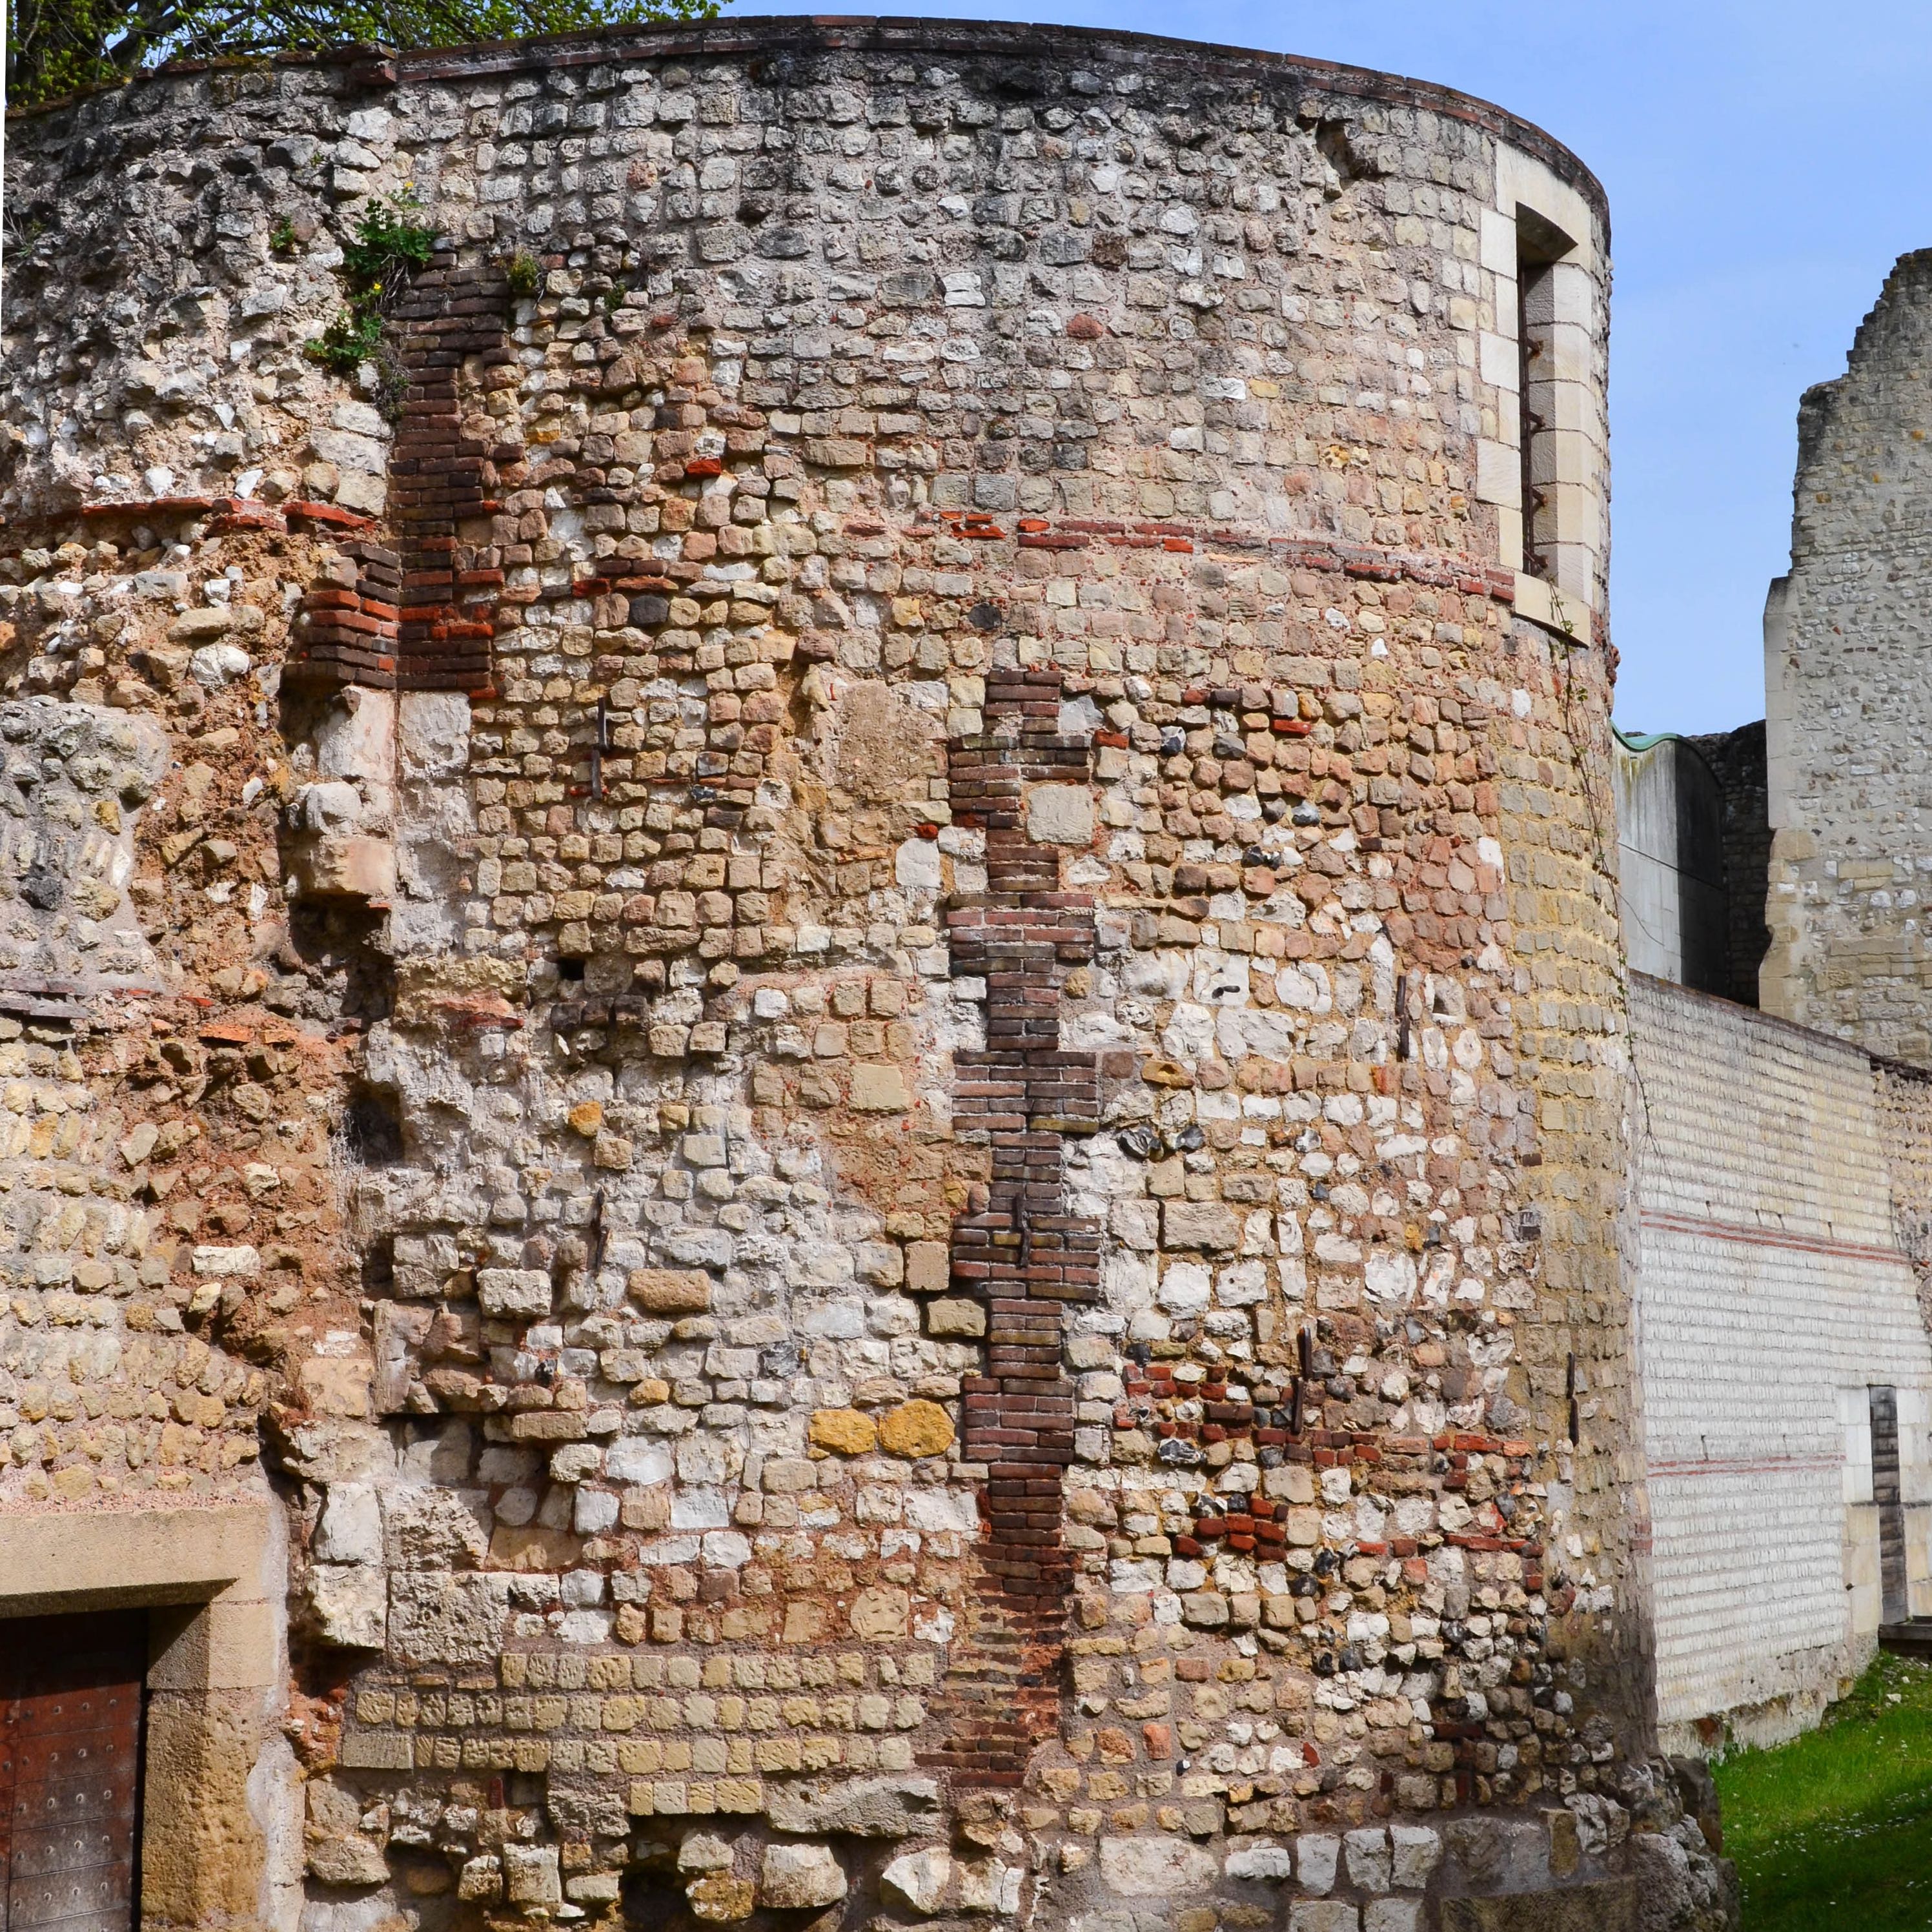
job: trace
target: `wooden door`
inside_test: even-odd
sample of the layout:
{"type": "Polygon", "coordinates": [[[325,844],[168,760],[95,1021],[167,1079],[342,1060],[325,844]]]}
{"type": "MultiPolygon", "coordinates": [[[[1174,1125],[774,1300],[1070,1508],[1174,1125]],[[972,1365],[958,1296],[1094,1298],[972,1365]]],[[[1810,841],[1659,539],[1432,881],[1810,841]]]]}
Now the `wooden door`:
{"type": "Polygon", "coordinates": [[[145,1612],[38,1617],[0,1622],[0,1932],[132,1932],[138,1912],[138,1832],[143,1700],[148,1642],[145,1612]]]}

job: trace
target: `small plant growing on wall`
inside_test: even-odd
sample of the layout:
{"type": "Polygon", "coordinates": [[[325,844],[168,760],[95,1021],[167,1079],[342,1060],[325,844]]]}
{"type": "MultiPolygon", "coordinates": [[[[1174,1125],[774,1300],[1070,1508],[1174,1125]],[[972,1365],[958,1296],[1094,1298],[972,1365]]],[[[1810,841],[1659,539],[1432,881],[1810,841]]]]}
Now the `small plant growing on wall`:
{"type": "Polygon", "coordinates": [[[367,360],[381,362],[384,324],[387,308],[416,271],[427,265],[434,251],[436,230],[419,219],[423,204],[407,186],[392,194],[373,199],[358,217],[339,269],[349,297],[319,337],[304,346],[307,356],[338,375],[351,376],[367,360]]]}
{"type": "Polygon", "coordinates": [[[278,256],[287,256],[294,251],[298,239],[297,231],[292,220],[286,215],[280,218],[272,225],[268,238],[268,244],[271,252],[278,256]]]}
{"type": "Polygon", "coordinates": [[[510,295],[517,298],[527,298],[537,294],[542,282],[541,266],[536,257],[526,251],[518,250],[508,260],[504,267],[510,295]]]}

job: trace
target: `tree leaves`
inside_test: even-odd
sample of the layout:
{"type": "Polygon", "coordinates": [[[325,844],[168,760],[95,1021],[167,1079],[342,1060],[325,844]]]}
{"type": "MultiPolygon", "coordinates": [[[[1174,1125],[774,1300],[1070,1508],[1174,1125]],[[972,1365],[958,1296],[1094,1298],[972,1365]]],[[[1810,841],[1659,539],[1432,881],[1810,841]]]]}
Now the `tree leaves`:
{"type": "Polygon", "coordinates": [[[26,106],[91,86],[118,81],[168,58],[263,56],[286,51],[318,52],[353,43],[410,50],[658,22],[711,19],[719,11],[718,0],[7,0],[7,82],[9,105],[26,106]]]}

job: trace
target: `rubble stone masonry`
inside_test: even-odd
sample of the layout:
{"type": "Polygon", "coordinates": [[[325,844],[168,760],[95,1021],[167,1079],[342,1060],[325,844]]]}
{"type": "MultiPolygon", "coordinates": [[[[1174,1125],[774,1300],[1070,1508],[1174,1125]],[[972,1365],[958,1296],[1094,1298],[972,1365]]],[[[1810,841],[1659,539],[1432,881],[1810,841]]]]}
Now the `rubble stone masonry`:
{"type": "Polygon", "coordinates": [[[1807,391],[1800,405],[1790,575],[1773,583],[1766,616],[1771,941],[1760,976],[1765,1010],[1921,1066],[1932,1062],[1926,1014],[1932,962],[1922,917],[1932,858],[1926,751],[1916,725],[1924,706],[1925,549],[1921,506],[1932,482],[1926,344],[1932,317],[1932,252],[1901,256],[1856,338],[1844,376],[1807,391]]]}
{"type": "Polygon", "coordinates": [[[1609,235],[1596,184],[1546,137],[1479,102],[1388,76],[1110,34],[940,23],[774,20],[384,58],[174,69],[10,126],[0,658],[0,1523],[272,1500],[289,1522],[285,1680],[223,1900],[151,1917],[347,1932],[538,1924],[1252,1928],[1329,1932],[1727,1924],[1728,1883],[1654,1742],[1640,1436],[1619,1238],[1628,1052],[1610,797],[1603,542],[1580,611],[1539,582],[1528,622],[1476,452],[1516,440],[1513,226],[1526,181],[1587,216],[1564,368],[1601,416],[1609,235]],[[338,302],[340,244],[365,197],[410,184],[440,238],[355,380],[303,356],[338,302]]]}

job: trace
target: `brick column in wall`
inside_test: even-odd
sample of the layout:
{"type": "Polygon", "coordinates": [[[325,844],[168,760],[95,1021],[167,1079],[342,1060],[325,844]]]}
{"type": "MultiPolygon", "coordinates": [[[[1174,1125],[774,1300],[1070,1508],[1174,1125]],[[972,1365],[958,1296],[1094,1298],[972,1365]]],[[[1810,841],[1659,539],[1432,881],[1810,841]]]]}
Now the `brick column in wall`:
{"type": "Polygon", "coordinates": [[[1098,1300],[1101,1223],[1066,1210],[1062,1138],[1098,1128],[1099,1068],[1096,1056],[1060,1050],[1058,1010],[1065,974],[1092,959],[1094,940],[1091,896],[1060,890],[1059,851],[1028,837],[1024,788],[1030,783],[1088,784],[1086,746],[1058,735],[1060,675],[1049,670],[995,673],[988,678],[982,733],[950,747],[950,793],[955,824],[985,829],[988,891],[948,912],[952,974],[986,982],[986,1046],[955,1053],[955,1131],[990,1144],[991,1178],[954,1228],[952,1270],[955,1288],[986,1303],[988,1319],[986,1373],[964,1382],[964,1448],[968,1460],[986,1466],[986,1532],[978,1556],[983,1589],[948,1677],[947,1744],[930,1759],[975,1784],[1018,1784],[1032,1745],[1054,1730],[1070,1562],[1061,1540],[1063,1472],[1073,1460],[1074,1392],[1061,1361],[1064,1307],[1098,1300]]]}
{"type": "Polygon", "coordinates": [[[502,272],[493,266],[460,267],[446,254],[416,278],[397,305],[400,362],[407,382],[389,464],[388,518],[402,556],[403,578],[397,680],[401,689],[487,692],[492,687],[491,650],[494,610],[503,579],[494,551],[463,536],[461,526],[494,515],[496,474],[490,444],[464,433],[458,392],[464,363],[473,357],[487,368],[513,360],[506,328],[509,293],[502,272]]]}
{"type": "Polygon", "coordinates": [[[504,577],[484,527],[498,511],[496,458],[521,459],[521,449],[500,450],[464,431],[460,389],[464,363],[472,358],[486,368],[512,361],[506,324],[509,292],[496,267],[460,267],[446,253],[412,280],[392,311],[389,338],[403,388],[388,466],[388,546],[367,541],[345,544],[338,556],[355,570],[332,572],[305,593],[288,674],[305,682],[484,694],[493,688],[491,639],[504,577]]]}

